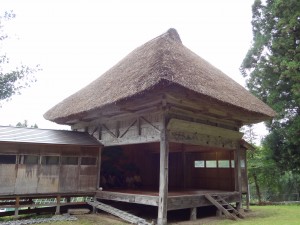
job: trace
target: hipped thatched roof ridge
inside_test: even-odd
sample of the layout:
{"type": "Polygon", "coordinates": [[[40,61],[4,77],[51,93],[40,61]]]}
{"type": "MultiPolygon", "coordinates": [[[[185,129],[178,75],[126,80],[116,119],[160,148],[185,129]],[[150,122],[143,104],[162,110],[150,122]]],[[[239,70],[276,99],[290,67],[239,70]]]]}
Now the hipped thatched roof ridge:
{"type": "Polygon", "coordinates": [[[48,111],[44,116],[47,119],[55,122],[64,123],[69,119],[96,109],[100,109],[105,106],[136,95],[152,89],[157,85],[162,83],[179,85],[202,95],[207,96],[217,101],[241,108],[244,110],[264,115],[264,116],[271,117],[275,115],[274,111],[222,72],[194,53],[183,45],[177,32],[175,29],[169,29],[167,32],[137,48],[104,74],[87,86],[64,100],[48,111]]]}

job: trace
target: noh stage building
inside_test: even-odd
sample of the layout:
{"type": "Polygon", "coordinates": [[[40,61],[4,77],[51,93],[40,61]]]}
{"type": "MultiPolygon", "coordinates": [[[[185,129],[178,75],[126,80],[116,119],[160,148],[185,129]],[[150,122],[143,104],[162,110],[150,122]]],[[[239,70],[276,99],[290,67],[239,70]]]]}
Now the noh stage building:
{"type": "Polygon", "coordinates": [[[213,205],[221,199],[234,204],[238,210],[241,206],[242,194],[247,194],[246,150],[248,145],[242,138],[243,134],[238,131],[243,125],[255,123],[270,119],[275,115],[274,111],[222,72],[184,46],[175,29],[170,29],[165,33],[151,40],[133,51],[113,67],[90,84],[59,103],[45,113],[44,117],[56,123],[70,125],[74,131],[85,131],[96,138],[103,146],[99,167],[101,167],[99,188],[95,193],[97,200],[109,200],[156,206],[158,209],[157,224],[167,224],[167,212],[171,210],[191,208],[191,219],[196,218],[196,209],[202,206],[213,205]]]}

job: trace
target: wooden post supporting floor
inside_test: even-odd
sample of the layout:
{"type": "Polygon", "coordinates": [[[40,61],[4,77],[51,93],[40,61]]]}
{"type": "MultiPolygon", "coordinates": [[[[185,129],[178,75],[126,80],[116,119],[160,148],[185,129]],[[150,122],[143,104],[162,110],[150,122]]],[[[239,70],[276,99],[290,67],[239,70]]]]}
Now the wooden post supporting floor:
{"type": "Polygon", "coordinates": [[[193,208],[191,208],[190,211],[190,219],[191,221],[195,221],[197,218],[197,208],[195,207],[193,208]]]}
{"type": "Polygon", "coordinates": [[[168,165],[169,151],[169,147],[167,131],[166,126],[167,128],[167,119],[166,115],[163,115],[163,124],[160,137],[160,170],[159,191],[159,197],[158,214],[157,225],[166,225],[167,223],[167,209],[168,189],[168,165]]]}
{"type": "Polygon", "coordinates": [[[246,178],[245,179],[247,191],[246,189],[246,209],[249,210],[250,208],[250,190],[248,180],[248,175],[247,170],[248,172],[247,157],[247,153],[246,150],[244,154],[245,166],[245,176],[246,178]]]}
{"type": "Polygon", "coordinates": [[[56,198],[56,210],[55,215],[60,215],[60,211],[61,197],[59,194],[56,198]]]}
{"type": "Polygon", "coordinates": [[[17,218],[19,215],[20,199],[20,197],[18,196],[16,197],[15,206],[15,211],[14,216],[17,218]]]}
{"type": "Polygon", "coordinates": [[[236,206],[237,210],[240,210],[242,207],[242,182],[241,165],[241,153],[240,144],[238,144],[235,153],[235,190],[240,193],[239,202],[236,202],[236,206]]]}
{"type": "Polygon", "coordinates": [[[99,148],[98,162],[97,167],[98,167],[97,169],[98,171],[97,176],[97,180],[96,189],[99,190],[100,190],[101,186],[101,167],[102,157],[101,159],[102,155],[102,147],[99,148]]]}

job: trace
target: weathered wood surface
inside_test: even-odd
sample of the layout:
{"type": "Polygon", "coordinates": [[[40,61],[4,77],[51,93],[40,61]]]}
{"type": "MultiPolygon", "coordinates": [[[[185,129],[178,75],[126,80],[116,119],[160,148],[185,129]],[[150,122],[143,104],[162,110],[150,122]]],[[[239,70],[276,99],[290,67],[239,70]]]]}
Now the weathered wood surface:
{"type": "Polygon", "coordinates": [[[168,119],[167,115],[164,115],[162,119],[162,128],[160,136],[160,163],[159,184],[159,198],[158,213],[157,224],[159,225],[163,225],[167,224],[167,216],[168,204],[167,206],[169,179],[168,175],[169,173],[169,143],[167,131],[167,127],[168,119]]]}
{"type": "Polygon", "coordinates": [[[13,194],[14,192],[16,180],[17,170],[17,165],[0,164],[0,195],[3,194],[13,194]]]}
{"type": "MultiPolygon", "coordinates": [[[[198,193],[192,194],[187,194],[183,191],[182,193],[178,192],[175,194],[169,193],[167,200],[167,211],[173,210],[191,208],[206,206],[212,205],[212,203],[208,201],[205,197],[205,193],[211,193],[209,194],[215,193],[219,195],[228,202],[233,203],[239,201],[239,193],[235,192],[229,192],[207,191],[203,190],[198,193]]],[[[133,193],[120,192],[102,191],[96,191],[96,198],[98,199],[119,201],[124,202],[142,204],[146,205],[159,206],[159,197],[157,192],[153,194],[153,192],[148,192],[151,194],[147,194],[147,191],[140,194],[135,192],[133,193]]]]}
{"type": "Polygon", "coordinates": [[[123,117],[117,120],[108,120],[103,121],[97,120],[93,121],[88,124],[84,123],[82,124],[78,124],[74,127],[81,130],[87,128],[89,133],[99,140],[104,146],[110,146],[132,144],[144,143],[159,142],[160,138],[161,122],[161,112],[160,111],[150,114],[146,114],[138,116],[136,115],[132,115],[128,117],[123,117]]]}
{"type": "Polygon", "coordinates": [[[95,165],[96,166],[82,166],[80,167],[79,184],[77,183],[79,192],[80,191],[93,191],[96,189],[97,183],[97,175],[98,173],[97,168],[99,168],[95,165]]]}
{"type": "Polygon", "coordinates": [[[158,196],[142,195],[136,194],[132,194],[117,192],[101,191],[97,191],[96,196],[96,198],[107,200],[121,201],[122,202],[135,203],[147,205],[158,206],[158,196]]]}
{"type": "Polygon", "coordinates": [[[16,156],[16,161],[12,164],[0,164],[0,196],[45,194],[52,193],[62,193],[87,192],[96,191],[97,186],[98,164],[97,166],[98,160],[96,164],[91,166],[80,165],[79,162],[81,157],[92,157],[98,159],[99,156],[99,147],[75,146],[48,145],[30,144],[22,144],[14,143],[10,144],[4,143],[0,143],[0,149],[7,149],[0,154],[7,154],[16,156]],[[42,162],[43,156],[57,156],[59,160],[58,160],[56,165],[48,165],[42,162]],[[62,164],[62,157],[76,157],[78,161],[77,165],[66,165],[62,164]],[[24,162],[24,155],[37,157],[37,162],[24,162]],[[90,166],[90,170],[86,168],[90,166]]]}
{"type": "Polygon", "coordinates": [[[204,124],[175,119],[171,119],[168,125],[169,141],[172,142],[183,143],[197,145],[230,149],[236,149],[239,142],[243,134],[236,131],[230,130],[224,128],[216,127],[204,124]]]}
{"type": "MultiPolygon", "coordinates": [[[[209,206],[213,204],[210,202],[205,198],[205,194],[203,193],[202,195],[198,195],[182,196],[172,196],[168,198],[168,210],[173,210],[189,208],[194,208],[196,207],[209,206]]],[[[220,193],[219,195],[228,202],[237,202],[239,199],[239,194],[235,192],[230,192],[226,193],[220,193]]]]}
{"type": "Polygon", "coordinates": [[[37,189],[37,193],[54,193],[59,191],[59,176],[60,166],[58,165],[39,165],[39,174],[37,175],[38,183],[37,189]]]}
{"type": "Polygon", "coordinates": [[[78,191],[78,185],[73,185],[79,183],[79,169],[78,165],[61,165],[60,170],[60,176],[61,178],[59,184],[59,188],[60,192],[67,192],[78,191]]]}
{"type": "MultiPolygon", "coordinates": [[[[22,194],[37,193],[38,179],[38,165],[18,165],[17,175],[16,180],[14,192],[16,194],[22,194]]],[[[1,186],[0,189],[1,190],[1,186]]]]}

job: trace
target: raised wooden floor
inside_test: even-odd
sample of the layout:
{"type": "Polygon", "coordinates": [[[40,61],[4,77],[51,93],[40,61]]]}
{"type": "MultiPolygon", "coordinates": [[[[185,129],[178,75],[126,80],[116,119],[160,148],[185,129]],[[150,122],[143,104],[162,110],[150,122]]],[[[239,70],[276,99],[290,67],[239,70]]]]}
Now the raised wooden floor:
{"type": "MultiPolygon", "coordinates": [[[[192,208],[211,205],[213,204],[206,199],[205,194],[215,194],[219,195],[228,202],[239,202],[239,192],[232,192],[217,190],[177,190],[175,191],[169,191],[168,196],[168,210],[174,210],[179,209],[192,208]]],[[[158,206],[158,191],[144,190],[112,189],[108,190],[97,191],[96,198],[100,200],[109,200],[140,204],[158,206]]]]}

